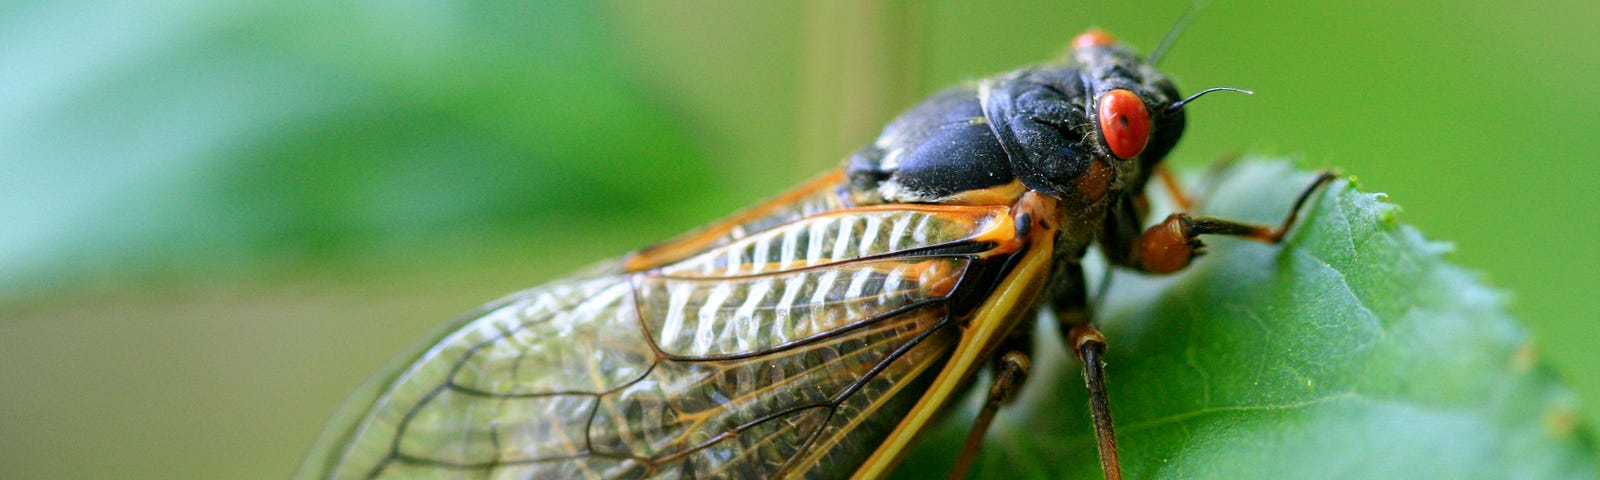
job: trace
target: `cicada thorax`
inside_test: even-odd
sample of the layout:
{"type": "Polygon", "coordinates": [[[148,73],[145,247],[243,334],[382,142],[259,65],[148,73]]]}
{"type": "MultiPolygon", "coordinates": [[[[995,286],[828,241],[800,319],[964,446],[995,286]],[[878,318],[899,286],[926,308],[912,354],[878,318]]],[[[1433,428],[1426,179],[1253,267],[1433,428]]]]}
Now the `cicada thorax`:
{"type": "Polygon", "coordinates": [[[1166,108],[1180,99],[1170,80],[1105,34],[1086,34],[1075,41],[1071,55],[1063,62],[1023,68],[936,94],[895,119],[872,144],[851,156],[845,164],[851,200],[857,203],[1015,204],[1025,191],[1045,195],[1060,201],[1060,251],[1081,252],[1102,230],[1109,215],[1127,216],[1128,198],[1142,191],[1155,165],[1173,149],[1185,126],[1182,110],[1166,108]]]}

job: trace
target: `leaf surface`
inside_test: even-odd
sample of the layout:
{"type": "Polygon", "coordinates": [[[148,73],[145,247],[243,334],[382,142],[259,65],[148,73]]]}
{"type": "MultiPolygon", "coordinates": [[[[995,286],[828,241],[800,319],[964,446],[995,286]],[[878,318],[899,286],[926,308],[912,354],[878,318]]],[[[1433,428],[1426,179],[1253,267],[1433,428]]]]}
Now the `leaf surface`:
{"type": "MultiPolygon", "coordinates": [[[[1596,478],[1593,436],[1577,419],[1575,397],[1538,363],[1531,339],[1503,310],[1501,295],[1441,257],[1448,248],[1395,221],[1396,207],[1339,179],[1313,199],[1283,246],[1208,237],[1209,253],[1179,275],[1157,277],[1117,272],[1101,308],[1100,325],[1110,343],[1106,370],[1126,478],[1596,478]]],[[[1055,333],[1040,327],[1031,380],[1015,403],[1002,411],[986,440],[974,478],[1096,478],[1100,477],[1078,361],[1066,354],[1055,333]]],[[[1275,223],[1312,176],[1283,161],[1251,160],[1222,172],[1197,213],[1263,223],[1275,223]]],[[[908,478],[940,473],[955,456],[976,405],[970,397],[966,407],[929,435],[896,474],[908,478]]]]}

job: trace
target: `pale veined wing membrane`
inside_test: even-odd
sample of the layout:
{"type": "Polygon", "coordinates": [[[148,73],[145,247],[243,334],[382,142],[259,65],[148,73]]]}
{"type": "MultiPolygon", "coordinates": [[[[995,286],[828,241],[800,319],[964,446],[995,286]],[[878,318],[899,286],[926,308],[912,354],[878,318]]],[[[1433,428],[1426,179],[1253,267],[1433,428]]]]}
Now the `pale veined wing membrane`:
{"type": "Polygon", "coordinates": [[[490,467],[496,447],[535,438],[525,446],[531,450],[571,451],[570,444],[557,442],[564,435],[578,434],[580,446],[582,430],[560,429],[558,416],[539,416],[538,411],[579,411],[585,398],[549,392],[593,392],[621,386],[642,376],[650,365],[650,350],[632,315],[632,297],[618,275],[550,283],[517,293],[439,341],[407,367],[370,408],[328,478],[401,477],[449,477],[469,471],[473,464],[490,467]],[[548,334],[552,338],[593,338],[585,342],[507,350],[507,342],[548,334]],[[521,413],[531,421],[519,427],[513,419],[498,416],[508,398],[540,398],[512,413],[521,413]],[[500,431],[512,425],[538,433],[511,440],[500,431]],[[631,378],[618,378],[619,363],[635,368],[631,378]],[[606,306],[606,302],[627,301],[627,310],[606,306]],[[616,366],[608,371],[590,367],[590,362],[616,366]],[[595,379],[591,374],[610,371],[610,379],[595,379]],[[429,476],[413,467],[429,467],[429,476]],[[633,349],[610,349],[623,343],[633,349]],[[498,362],[482,361],[500,354],[498,362]],[[612,384],[595,390],[596,382],[612,384]]]}
{"type": "Polygon", "coordinates": [[[826,466],[850,471],[869,454],[910,406],[960,335],[950,324],[949,300],[976,262],[989,262],[982,253],[1013,228],[1005,207],[897,207],[831,211],[729,239],[674,263],[649,270],[559,282],[529,290],[444,338],[396,381],[372,409],[339,464],[338,476],[357,478],[617,478],[760,477],[797,473],[827,475],[826,466]]]}

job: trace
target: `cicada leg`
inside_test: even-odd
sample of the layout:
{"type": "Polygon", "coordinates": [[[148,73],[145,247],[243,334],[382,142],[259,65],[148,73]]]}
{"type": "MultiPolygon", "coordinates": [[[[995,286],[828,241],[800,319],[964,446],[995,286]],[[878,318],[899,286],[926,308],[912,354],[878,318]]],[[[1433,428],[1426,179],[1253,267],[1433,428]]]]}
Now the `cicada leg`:
{"type": "Polygon", "coordinates": [[[972,426],[955,463],[949,473],[949,478],[953,480],[963,479],[969,471],[981,446],[982,441],[997,412],[1002,405],[1009,403],[1026,380],[1031,364],[1030,356],[1020,350],[1008,350],[996,359],[995,377],[982,408],[972,426]]]}
{"type": "Polygon", "coordinates": [[[1201,235],[1226,235],[1267,243],[1279,243],[1297,219],[1300,210],[1314,192],[1337,176],[1334,172],[1323,170],[1311,184],[1302,191],[1292,205],[1282,223],[1275,227],[1204,216],[1192,216],[1186,213],[1173,213],[1162,222],[1146,230],[1134,240],[1129,251],[1133,256],[1119,263],[1151,273],[1171,273],[1186,267],[1194,257],[1202,253],[1203,244],[1197,239],[1201,235]]]}
{"type": "Polygon", "coordinates": [[[1071,264],[1064,267],[1066,271],[1060,272],[1052,300],[1052,306],[1058,325],[1068,345],[1083,363],[1085,385],[1089,394],[1090,411],[1103,473],[1106,480],[1120,480],[1121,476],[1114,430],[1106,387],[1103,356],[1106,348],[1106,339],[1091,323],[1092,314],[1087,292],[1087,283],[1080,265],[1071,264]]]}
{"type": "Polygon", "coordinates": [[[1160,181],[1168,197],[1179,212],[1189,212],[1202,207],[1221,180],[1243,157],[1237,152],[1222,155],[1211,161],[1196,183],[1185,187],[1172,169],[1163,164],[1156,165],[1154,169],[1155,178],[1160,181]]]}
{"type": "MultiPolygon", "coordinates": [[[[1201,250],[1200,235],[1229,235],[1267,243],[1279,243],[1298,218],[1299,212],[1315,191],[1336,177],[1336,173],[1324,171],[1299,194],[1282,223],[1272,227],[1218,218],[1175,213],[1162,222],[1136,235],[1127,230],[1111,228],[1102,239],[1111,263],[1152,273],[1171,273],[1186,267],[1201,250]]],[[[1121,476],[1115,436],[1106,386],[1103,358],[1106,347],[1106,340],[1091,323],[1092,316],[1081,269],[1073,264],[1072,271],[1061,273],[1052,301],[1059,325],[1068,343],[1083,363],[1085,381],[1089,396],[1091,414],[1104,477],[1108,480],[1119,480],[1121,476]]],[[[1192,202],[1169,174],[1163,169],[1156,172],[1181,206],[1192,206],[1192,202]]],[[[1135,220],[1119,218],[1125,226],[1135,220]]],[[[1128,208],[1123,214],[1128,215],[1136,212],[1128,208]]]]}
{"type": "Polygon", "coordinates": [[[1103,335],[1090,324],[1085,323],[1073,328],[1068,339],[1083,364],[1085,383],[1089,394],[1091,417],[1095,430],[1096,441],[1103,473],[1106,480],[1120,480],[1121,476],[1116,443],[1105,379],[1103,357],[1106,345],[1103,335]]]}
{"type": "Polygon", "coordinates": [[[1176,206],[1178,210],[1187,212],[1193,209],[1195,202],[1191,194],[1184,189],[1174,173],[1168,168],[1162,165],[1155,166],[1155,173],[1167,191],[1168,195],[1176,206]]]}

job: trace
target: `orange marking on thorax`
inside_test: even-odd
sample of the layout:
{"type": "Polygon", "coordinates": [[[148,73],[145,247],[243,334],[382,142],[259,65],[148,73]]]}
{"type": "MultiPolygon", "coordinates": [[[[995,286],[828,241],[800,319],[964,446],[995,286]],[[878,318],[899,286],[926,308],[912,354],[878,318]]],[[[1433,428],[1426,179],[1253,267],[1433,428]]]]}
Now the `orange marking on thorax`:
{"type": "Polygon", "coordinates": [[[1027,189],[1020,181],[1014,180],[1012,182],[998,186],[964,191],[940,201],[941,204],[954,205],[1006,205],[1014,203],[1027,189]]]}

